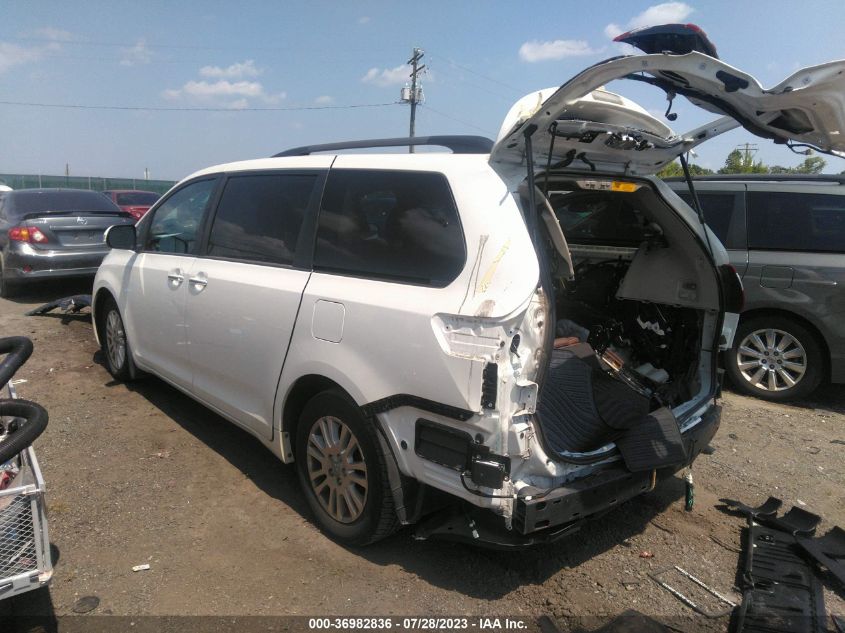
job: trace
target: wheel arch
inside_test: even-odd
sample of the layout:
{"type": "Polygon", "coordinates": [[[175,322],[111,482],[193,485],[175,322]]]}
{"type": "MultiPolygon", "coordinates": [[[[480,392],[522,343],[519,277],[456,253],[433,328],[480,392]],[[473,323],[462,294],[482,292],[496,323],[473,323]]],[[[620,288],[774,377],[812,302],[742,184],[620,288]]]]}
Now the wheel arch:
{"type": "MultiPolygon", "coordinates": [[[[281,425],[281,457],[283,462],[290,463],[295,459],[293,446],[295,442],[299,418],[308,401],[320,392],[328,390],[337,390],[346,395],[358,408],[362,407],[349,392],[349,391],[332,379],[320,374],[306,374],[295,380],[288,391],[282,406],[281,425]]],[[[397,518],[402,525],[412,522],[417,519],[406,509],[418,490],[400,471],[392,443],[388,440],[388,436],[376,416],[367,416],[362,410],[362,415],[374,425],[379,444],[386,458],[387,473],[397,518]]]]}
{"type": "MultiPolygon", "coordinates": [[[[776,316],[791,319],[807,329],[815,338],[822,350],[824,363],[823,379],[826,380],[830,378],[831,362],[831,352],[828,344],[820,329],[812,321],[801,315],[791,311],[777,308],[760,307],[744,312],[740,315],[740,324],[751,319],[770,316],[776,316]]],[[[739,340],[735,338],[737,345],[739,340]]]]}
{"type": "Polygon", "coordinates": [[[282,458],[285,463],[294,462],[293,440],[296,436],[297,426],[302,411],[309,400],[314,396],[323,391],[334,389],[341,391],[354,403],[355,399],[343,387],[333,380],[325,376],[317,374],[308,374],[300,377],[292,384],[285,397],[281,416],[282,458]]]}
{"type": "Polygon", "coordinates": [[[109,297],[116,302],[116,296],[108,289],[103,287],[98,289],[92,300],[92,319],[95,337],[98,344],[102,344],[101,338],[102,316],[103,305],[109,297]]]}

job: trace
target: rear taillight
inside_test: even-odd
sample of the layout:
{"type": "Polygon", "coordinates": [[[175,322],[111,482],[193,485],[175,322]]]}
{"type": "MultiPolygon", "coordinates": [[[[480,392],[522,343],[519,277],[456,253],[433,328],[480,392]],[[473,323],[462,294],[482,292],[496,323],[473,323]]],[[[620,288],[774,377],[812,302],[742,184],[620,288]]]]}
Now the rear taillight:
{"type": "Polygon", "coordinates": [[[33,243],[46,243],[48,240],[46,236],[37,228],[23,227],[19,226],[9,229],[8,234],[10,240],[33,243]]]}
{"type": "Polygon", "coordinates": [[[740,276],[732,265],[729,264],[719,265],[718,269],[724,301],[724,311],[734,313],[740,313],[744,306],[744,291],[740,276]]]}

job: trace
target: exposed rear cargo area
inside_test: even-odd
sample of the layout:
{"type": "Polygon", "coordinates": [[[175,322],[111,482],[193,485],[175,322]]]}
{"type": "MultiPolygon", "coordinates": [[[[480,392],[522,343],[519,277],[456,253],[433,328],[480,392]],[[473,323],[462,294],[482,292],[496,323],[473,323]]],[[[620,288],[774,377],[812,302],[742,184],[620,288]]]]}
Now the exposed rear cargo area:
{"type": "Polygon", "coordinates": [[[555,291],[555,337],[537,411],[541,429],[548,446],[561,457],[583,462],[601,459],[616,445],[630,470],[637,472],[684,462],[685,455],[680,432],[683,414],[712,394],[712,351],[717,344],[714,334],[719,308],[718,279],[704,246],[686,222],[644,181],[630,186],[633,191],[621,192],[588,189],[593,181],[562,178],[550,181],[547,197],[568,243],[572,266],[556,256],[553,272],[555,291]]]}

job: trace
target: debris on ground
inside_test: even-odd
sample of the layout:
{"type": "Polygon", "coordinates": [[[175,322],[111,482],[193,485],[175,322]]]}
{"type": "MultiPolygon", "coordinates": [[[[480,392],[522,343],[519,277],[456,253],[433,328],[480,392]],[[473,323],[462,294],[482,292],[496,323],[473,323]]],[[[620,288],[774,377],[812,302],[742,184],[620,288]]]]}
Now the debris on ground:
{"type": "Polygon", "coordinates": [[[25,313],[26,316],[43,315],[57,308],[61,309],[65,313],[74,314],[80,312],[83,308],[92,306],[92,295],[81,294],[62,298],[51,302],[46,303],[25,313]]]}
{"type": "Polygon", "coordinates": [[[140,565],[133,566],[132,569],[133,572],[137,572],[151,569],[149,564],[138,564],[140,565]]]}
{"type": "Polygon", "coordinates": [[[95,596],[84,596],[75,602],[72,608],[73,613],[84,614],[92,611],[98,607],[100,603],[99,597],[95,596]]]}

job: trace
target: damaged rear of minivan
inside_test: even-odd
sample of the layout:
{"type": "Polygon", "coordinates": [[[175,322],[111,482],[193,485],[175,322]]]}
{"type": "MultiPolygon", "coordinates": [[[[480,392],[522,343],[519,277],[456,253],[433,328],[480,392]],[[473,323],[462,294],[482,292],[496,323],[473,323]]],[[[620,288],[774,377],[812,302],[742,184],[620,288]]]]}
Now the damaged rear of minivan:
{"type": "Polygon", "coordinates": [[[659,479],[689,467],[717,431],[720,422],[718,353],[730,345],[744,298],[741,283],[717,237],[706,227],[690,180],[693,209],[653,174],[679,156],[686,171],[685,154],[701,143],[738,126],[779,143],[808,145],[820,151],[839,154],[845,147],[837,131],[843,128],[843,61],[802,70],[775,87],[765,91],[754,78],[719,61],[710,49],[619,57],[594,65],[559,88],[532,92],[514,105],[504,122],[489,162],[517,199],[539,262],[539,283],[521,322],[509,325],[500,349],[484,367],[481,401],[488,414],[500,422],[501,440],[474,447],[470,437],[437,438],[437,428],[418,434],[417,454],[437,461],[445,443],[467,459],[459,477],[473,505],[494,511],[434,516],[417,529],[418,536],[438,535],[509,547],[553,540],[578,529],[583,521],[653,488],[659,479]],[[618,78],[646,82],[665,92],[670,102],[679,95],[723,117],[685,134],[678,134],[635,103],[603,87],[618,78]]]}

